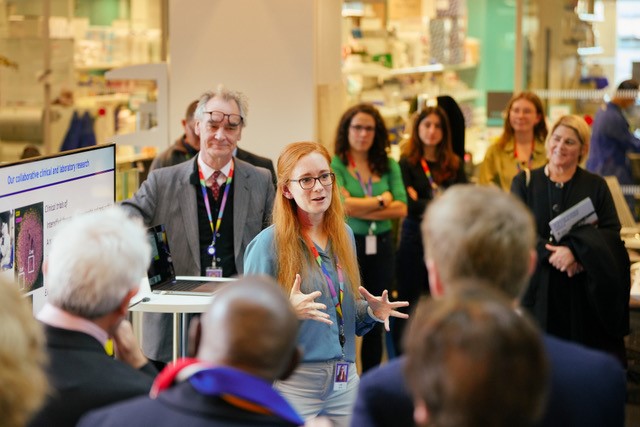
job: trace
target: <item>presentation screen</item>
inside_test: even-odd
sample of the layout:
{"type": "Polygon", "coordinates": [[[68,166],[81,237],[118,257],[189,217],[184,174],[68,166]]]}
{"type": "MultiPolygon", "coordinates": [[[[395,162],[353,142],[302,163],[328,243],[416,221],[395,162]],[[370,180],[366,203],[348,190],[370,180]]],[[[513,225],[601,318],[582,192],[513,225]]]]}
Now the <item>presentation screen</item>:
{"type": "Polygon", "coordinates": [[[55,155],[30,159],[15,163],[0,164],[0,274],[12,280],[24,294],[30,297],[36,313],[44,303],[47,295],[47,284],[42,271],[42,265],[47,256],[50,243],[59,226],[76,214],[102,209],[115,204],[115,144],[110,144],[63,152],[55,155]]]}

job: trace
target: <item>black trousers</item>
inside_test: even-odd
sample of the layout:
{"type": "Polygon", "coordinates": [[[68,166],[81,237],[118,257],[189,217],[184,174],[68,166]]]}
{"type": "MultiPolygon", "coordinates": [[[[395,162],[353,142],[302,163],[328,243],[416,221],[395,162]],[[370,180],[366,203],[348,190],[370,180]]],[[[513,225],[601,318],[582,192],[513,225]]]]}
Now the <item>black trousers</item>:
{"type": "MultiPolygon", "coordinates": [[[[396,278],[397,300],[409,302],[409,310],[412,311],[416,306],[421,296],[430,294],[427,270],[424,259],[424,252],[419,221],[412,218],[405,218],[402,225],[398,250],[396,254],[396,278]]],[[[396,356],[402,354],[402,350],[401,346],[402,338],[408,320],[395,318],[392,324],[391,331],[396,356]]]]}
{"type": "MultiPolygon", "coordinates": [[[[391,290],[394,274],[394,250],[391,231],[376,235],[377,243],[377,253],[373,255],[365,255],[365,245],[366,235],[355,235],[357,254],[363,286],[374,296],[380,296],[385,289],[391,290]]],[[[384,326],[377,322],[373,329],[368,332],[363,338],[361,353],[362,369],[363,372],[380,364],[383,352],[382,335],[384,330],[384,326]]]]}

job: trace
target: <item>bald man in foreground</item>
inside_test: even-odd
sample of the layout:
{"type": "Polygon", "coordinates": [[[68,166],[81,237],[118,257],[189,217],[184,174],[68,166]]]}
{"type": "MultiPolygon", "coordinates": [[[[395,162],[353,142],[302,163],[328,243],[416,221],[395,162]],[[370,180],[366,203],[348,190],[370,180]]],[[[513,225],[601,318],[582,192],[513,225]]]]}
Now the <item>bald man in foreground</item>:
{"type": "Polygon", "coordinates": [[[305,424],[299,415],[272,387],[272,381],[287,378],[299,361],[299,352],[296,346],[298,322],[288,300],[274,281],[266,277],[248,276],[218,291],[210,308],[202,317],[197,359],[183,359],[161,372],[152,389],[150,397],[139,398],[93,412],[82,419],[78,426],[92,427],[152,425],[156,427],[169,426],[296,426],[305,424]]]}

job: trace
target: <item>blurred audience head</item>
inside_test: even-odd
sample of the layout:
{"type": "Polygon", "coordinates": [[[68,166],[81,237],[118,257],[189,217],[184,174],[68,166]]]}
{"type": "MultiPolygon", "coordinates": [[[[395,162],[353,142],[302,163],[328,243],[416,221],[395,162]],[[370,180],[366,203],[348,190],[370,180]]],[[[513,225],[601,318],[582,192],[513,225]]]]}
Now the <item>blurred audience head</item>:
{"type": "Polygon", "coordinates": [[[265,276],[246,276],[222,289],[216,295],[210,307],[200,320],[200,339],[197,354],[199,359],[218,365],[234,367],[271,381],[288,377],[298,363],[299,355],[297,347],[298,320],[288,299],[274,280],[265,276]]]}
{"type": "Polygon", "coordinates": [[[194,149],[199,150],[200,146],[200,140],[198,134],[197,136],[194,129],[195,125],[195,118],[194,116],[196,108],[198,104],[198,99],[189,104],[185,113],[185,117],[181,121],[184,131],[185,138],[185,142],[194,149]]]}
{"type": "Polygon", "coordinates": [[[23,295],[17,290],[17,286],[0,276],[0,335],[0,426],[13,427],[20,427],[26,425],[32,414],[40,407],[48,390],[48,385],[44,369],[46,360],[44,348],[44,336],[40,325],[33,316],[31,306],[23,295]]]}
{"type": "Polygon", "coordinates": [[[405,377],[415,403],[414,418],[418,425],[445,427],[520,427],[531,426],[541,416],[546,396],[548,367],[540,335],[532,321],[513,310],[509,301],[477,281],[466,281],[456,286],[456,290],[441,298],[421,301],[410,321],[404,344],[407,357],[405,377]]]}
{"type": "Polygon", "coordinates": [[[25,159],[42,156],[41,155],[40,150],[34,145],[30,144],[26,146],[25,146],[21,155],[20,159],[25,159]]]}
{"type": "Polygon", "coordinates": [[[120,207],[114,206],[100,211],[77,215],[61,226],[52,241],[45,267],[49,303],[72,314],[91,320],[123,310],[126,315],[129,299],[137,292],[141,279],[145,276],[151,257],[151,250],[145,228],[139,220],[128,217],[120,207]]]}
{"type": "Polygon", "coordinates": [[[520,296],[535,265],[536,256],[535,251],[536,238],[534,221],[530,212],[524,204],[513,196],[491,186],[475,186],[468,183],[450,187],[429,205],[422,223],[422,236],[425,247],[425,254],[431,288],[434,295],[446,293],[451,283],[466,279],[476,279],[485,281],[514,299],[520,296]]]}

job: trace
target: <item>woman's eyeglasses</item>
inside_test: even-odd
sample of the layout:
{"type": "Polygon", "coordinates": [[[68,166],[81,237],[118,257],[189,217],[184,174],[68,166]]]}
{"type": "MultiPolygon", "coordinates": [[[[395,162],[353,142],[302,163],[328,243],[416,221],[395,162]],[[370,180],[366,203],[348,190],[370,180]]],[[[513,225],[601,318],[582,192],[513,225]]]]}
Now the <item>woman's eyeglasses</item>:
{"type": "Polygon", "coordinates": [[[315,186],[315,182],[319,181],[321,185],[325,186],[329,186],[333,184],[335,180],[335,173],[325,173],[317,177],[305,177],[298,179],[290,179],[289,182],[298,182],[301,188],[305,190],[311,189],[315,186]]]}

